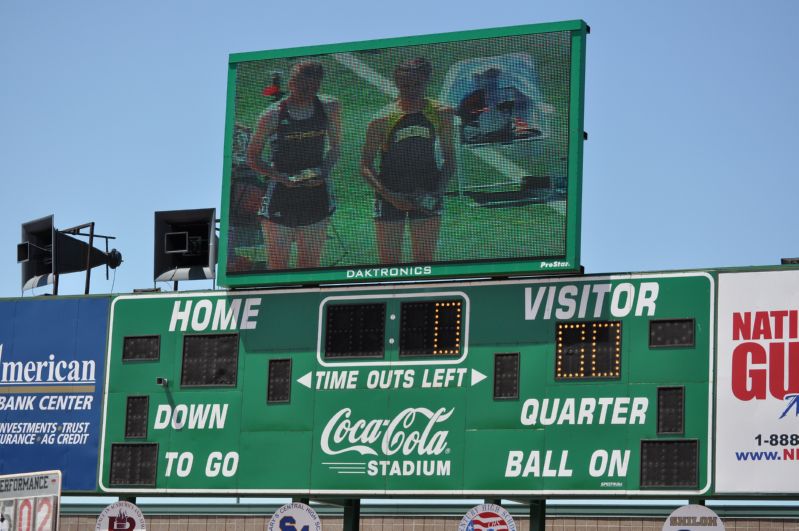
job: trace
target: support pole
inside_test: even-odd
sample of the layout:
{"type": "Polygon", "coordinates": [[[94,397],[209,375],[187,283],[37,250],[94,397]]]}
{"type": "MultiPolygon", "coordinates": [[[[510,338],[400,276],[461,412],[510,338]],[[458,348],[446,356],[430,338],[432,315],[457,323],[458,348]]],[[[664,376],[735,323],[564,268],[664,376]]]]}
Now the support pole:
{"type": "Polygon", "coordinates": [[[542,500],[530,500],[530,531],[545,531],[546,527],[546,500],[540,499],[542,500]]]}
{"type": "Polygon", "coordinates": [[[359,531],[360,511],[360,499],[350,499],[344,504],[343,525],[343,531],[359,531]]]}
{"type": "Polygon", "coordinates": [[[84,294],[88,295],[90,291],[91,265],[91,257],[93,248],[94,238],[94,222],[89,222],[89,238],[87,250],[86,263],[86,268],[85,289],[84,294]]]}

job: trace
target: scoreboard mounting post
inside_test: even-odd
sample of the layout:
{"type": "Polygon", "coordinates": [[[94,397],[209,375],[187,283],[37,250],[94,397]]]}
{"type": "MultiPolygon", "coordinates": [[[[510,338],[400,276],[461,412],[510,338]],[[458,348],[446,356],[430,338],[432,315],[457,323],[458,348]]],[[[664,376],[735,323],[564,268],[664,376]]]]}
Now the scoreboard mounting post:
{"type": "Polygon", "coordinates": [[[672,273],[441,285],[119,296],[112,304],[99,484],[104,492],[121,494],[208,493],[362,497],[409,496],[702,496],[710,490],[714,277],[705,273],[672,273]]]}

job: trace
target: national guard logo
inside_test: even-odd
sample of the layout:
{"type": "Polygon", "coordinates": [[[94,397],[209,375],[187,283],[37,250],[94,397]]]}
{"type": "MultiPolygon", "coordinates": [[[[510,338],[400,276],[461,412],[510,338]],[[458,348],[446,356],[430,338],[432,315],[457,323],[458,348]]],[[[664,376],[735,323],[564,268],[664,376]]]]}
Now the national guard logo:
{"type": "Polygon", "coordinates": [[[459,524],[458,531],[517,531],[515,523],[511,516],[503,507],[493,504],[482,504],[474,507],[466,513],[459,524]]]}
{"type": "Polygon", "coordinates": [[[319,517],[313,508],[303,503],[289,503],[279,508],[274,514],[267,526],[267,531],[321,531],[321,522],[319,517]]]}
{"type": "Polygon", "coordinates": [[[101,513],[97,520],[95,531],[146,531],[146,523],[142,511],[135,505],[129,502],[123,501],[119,501],[106,507],[101,513]]]}

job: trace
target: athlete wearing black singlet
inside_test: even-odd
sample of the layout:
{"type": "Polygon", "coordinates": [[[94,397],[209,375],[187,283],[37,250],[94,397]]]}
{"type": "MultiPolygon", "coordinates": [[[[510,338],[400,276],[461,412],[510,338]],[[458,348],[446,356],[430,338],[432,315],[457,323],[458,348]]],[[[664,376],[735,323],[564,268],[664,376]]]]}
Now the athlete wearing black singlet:
{"type": "Polygon", "coordinates": [[[377,248],[381,264],[394,264],[407,261],[403,256],[403,244],[406,227],[410,234],[412,262],[422,263],[434,260],[441,226],[442,193],[455,168],[453,137],[452,110],[442,106],[424,96],[432,73],[432,65],[427,59],[419,57],[399,64],[393,73],[398,92],[398,99],[383,113],[368,124],[361,159],[361,174],[375,191],[375,229],[377,248]],[[440,149],[441,165],[437,164],[436,147],[440,149]],[[379,171],[375,163],[379,157],[379,171]]]}
{"type": "MultiPolygon", "coordinates": [[[[303,119],[294,119],[288,111],[286,99],[278,103],[277,124],[276,130],[270,139],[271,155],[271,163],[275,171],[296,177],[304,170],[321,168],[323,163],[328,120],[322,103],[317,96],[313,102],[313,112],[310,117],[303,119]]],[[[326,180],[317,186],[309,187],[290,187],[278,181],[270,181],[259,214],[275,223],[289,227],[298,227],[314,224],[330,216],[336,209],[326,180]]]]}
{"type": "Polygon", "coordinates": [[[288,96],[267,109],[259,119],[247,151],[247,163],[266,180],[267,188],[258,214],[264,238],[268,268],[272,270],[285,270],[291,266],[292,249],[296,248],[296,268],[319,268],[326,240],[327,226],[334,207],[329,179],[333,168],[340,155],[341,122],[339,104],[335,98],[318,95],[325,69],[320,62],[308,60],[295,64],[292,68],[288,84],[288,96]],[[263,152],[269,143],[269,156],[263,152]]]}
{"type": "Polygon", "coordinates": [[[377,193],[375,200],[375,218],[387,221],[398,221],[406,218],[417,219],[440,215],[442,203],[441,197],[442,181],[441,173],[436,160],[435,146],[437,139],[437,128],[436,123],[440,124],[439,109],[432,101],[426,100],[422,112],[404,113],[394,103],[387,116],[389,129],[386,140],[381,149],[380,164],[378,178],[388,191],[405,195],[416,207],[407,211],[400,210],[377,193]]]}

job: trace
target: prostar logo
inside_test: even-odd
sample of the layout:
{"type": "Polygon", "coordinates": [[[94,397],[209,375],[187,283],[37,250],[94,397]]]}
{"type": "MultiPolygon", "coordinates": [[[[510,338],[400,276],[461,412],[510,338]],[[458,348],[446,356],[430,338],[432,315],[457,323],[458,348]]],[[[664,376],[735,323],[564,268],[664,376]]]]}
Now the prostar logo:
{"type": "Polygon", "coordinates": [[[390,456],[399,453],[405,457],[414,453],[420,456],[429,455],[439,455],[446,450],[448,431],[434,431],[435,426],[449,419],[454,411],[454,407],[448,411],[442,407],[435,411],[422,407],[405,409],[396,415],[393,419],[351,420],[352,412],[350,408],[341,409],[329,421],[322,432],[321,441],[322,450],[328,455],[336,455],[348,452],[356,452],[362,455],[378,456],[378,451],[374,448],[379,442],[379,448],[383,455],[390,456]]]}

